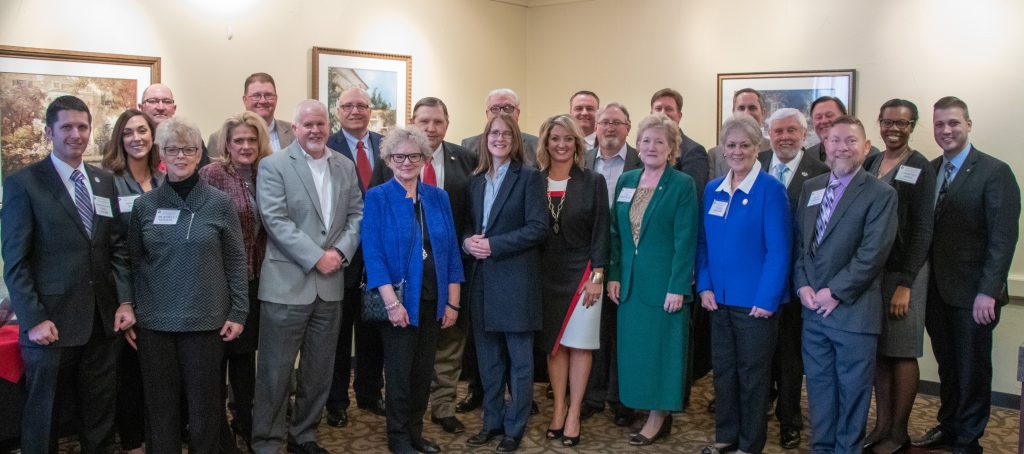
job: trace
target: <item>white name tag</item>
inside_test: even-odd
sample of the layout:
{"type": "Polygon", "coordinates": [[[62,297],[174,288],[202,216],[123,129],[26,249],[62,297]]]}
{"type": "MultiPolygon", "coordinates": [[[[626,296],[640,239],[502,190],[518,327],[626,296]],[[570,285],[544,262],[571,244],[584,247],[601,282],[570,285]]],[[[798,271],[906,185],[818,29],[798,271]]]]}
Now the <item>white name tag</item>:
{"type": "Polygon", "coordinates": [[[620,193],[618,197],[617,202],[623,202],[627,203],[631,201],[634,195],[636,188],[623,188],[620,193]]]}
{"type": "Polygon", "coordinates": [[[895,177],[896,180],[906,182],[912,184],[916,184],[922,169],[901,165],[895,177]]]}
{"type": "Polygon", "coordinates": [[[807,206],[809,207],[820,204],[823,198],[826,189],[820,189],[811,193],[807,206]]]}
{"type": "Polygon", "coordinates": [[[714,216],[723,217],[725,214],[728,206],[727,202],[719,200],[715,200],[709,210],[708,214],[714,216]]]}
{"type": "Polygon", "coordinates": [[[180,214],[180,210],[174,209],[158,209],[154,219],[153,224],[158,225],[175,225],[177,222],[180,214]]]}
{"type": "Polygon", "coordinates": [[[119,207],[119,211],[122,213],[130,213],[133,209],[134,204],[135,200],[140,196],[138,195],[131,196],[124,196],[118,197],[119,207]]]}
{"type": "Polygon", "coordinates": [[[108,198],[97,196],[93,196],[94,207],[95,213],[98,215],[110,218],[113,216],[112,208],[110,199],[108,198]]]}

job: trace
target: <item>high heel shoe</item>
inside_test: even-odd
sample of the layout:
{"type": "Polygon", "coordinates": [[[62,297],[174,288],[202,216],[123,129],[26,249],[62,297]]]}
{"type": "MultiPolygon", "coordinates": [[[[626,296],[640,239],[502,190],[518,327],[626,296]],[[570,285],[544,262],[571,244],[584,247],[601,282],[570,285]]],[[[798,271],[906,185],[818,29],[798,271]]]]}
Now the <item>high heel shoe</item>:
{"type": "Polygon", "coordinates": [[[640,433],[638,433],[629,439],[629,444],[635,446],[645,446],[653,444],[657,440],[661,438],[666,437],[671,434],[672,422],[672,416],[670,413],[663,421],[662,425],[653,437],[649,438],[640,433]]]}
{"type": "Polygon", "coordinates": [[[545,437],[549,440],[561,439],[563,436],[564,428],[560,429],[552,429],[548,428],[546,432],[545,437]]]}
{"type": "Polygon", "coordinates": [[[561,442],[564,447],[574,447],[579,444],[582,436],[578,435],[573,437],[568,436],[564,436],[561,442]]]}

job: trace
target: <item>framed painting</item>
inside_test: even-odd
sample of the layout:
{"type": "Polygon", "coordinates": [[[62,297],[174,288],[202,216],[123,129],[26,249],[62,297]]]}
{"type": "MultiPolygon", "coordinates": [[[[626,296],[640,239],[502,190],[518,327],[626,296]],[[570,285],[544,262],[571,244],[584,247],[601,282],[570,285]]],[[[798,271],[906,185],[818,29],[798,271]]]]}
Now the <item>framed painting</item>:
{"type": "Polygon", "coordinates": [[[89,108],[92,116],[92,132],[89,145],[85,154],[85,162],[96,164],[101,160],[101,151],[109,139],[116,119],[125,109],[137,106],[143,91],[149,84],[159,82],[161,61],[159,57],[151,57],[7,46],[0,46],[0,178],[44,157],[50,152],[44,132],[46,107],[56,98],[63,95],[73,95],[82,99],[89,108]]]}
{"type": "Polygon", "coordinates": [[[337,103],[341,93],[348,88],[358,87],[367,91],[370,95],[372,112],[370,118],[369,129],[384,135],[392,128],[405,125],[411,117],[411,100],[412,56],[316,47],[312,48],[312,93],[311,97],[325,103],[328,107],[331,133],[337,132],[340,128],[337,103]]]}
{"type": "MultiPolygon", "coordinates": [[[[799,109],[810,120],[810,105],[817,98],[823,96],[833,96],[843,101],[851,115],[855,113],[855,69],[840,70],[734,73],[718,74],[718,114],[716,132],[716,137],[723,121],[730,115],[733,109],[733,96],[736,91],[745,88],[757,89],[765,97],[765,120],[776,110],[787,107],[799,109]]],[[[817,138],[812,130],[807,139],[817,142],[817,138]]]]}

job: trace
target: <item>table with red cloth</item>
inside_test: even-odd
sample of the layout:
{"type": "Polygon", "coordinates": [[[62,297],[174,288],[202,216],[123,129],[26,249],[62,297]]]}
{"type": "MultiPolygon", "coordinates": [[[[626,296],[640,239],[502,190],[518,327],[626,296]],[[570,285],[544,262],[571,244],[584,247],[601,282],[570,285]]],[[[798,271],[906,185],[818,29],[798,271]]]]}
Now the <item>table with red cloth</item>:
{"type": "Polygon", "coordinates": [[[0,452],[10,448],[13,441],[16,447],[16,440],[20,433],[21,410],[24,404],[25,390],[22,378],[23,370],[23,364],[18,339],[19,325],[6,325],[0,328],[0,423],[0,452]]]}
{"type": "Polygon", "coordinates": [[[7,325],[0,328],[0,379],[13,383],[18,383],[24,370],[18,341],[19,325],[7,325]]]}

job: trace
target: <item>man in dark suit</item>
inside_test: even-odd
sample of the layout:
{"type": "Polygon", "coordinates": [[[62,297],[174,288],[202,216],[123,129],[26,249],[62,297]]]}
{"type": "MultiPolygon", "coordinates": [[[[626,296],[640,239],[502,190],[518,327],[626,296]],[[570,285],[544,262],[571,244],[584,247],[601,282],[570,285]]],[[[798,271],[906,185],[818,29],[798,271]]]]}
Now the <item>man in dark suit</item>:
{"type": "Polygon", "coordinates": [[[882,320],[881,273],[895,237],[897,222],[897,194],[891,186],[879,181],[861,168],[870,147],[861,121],[844,115],[835,120],[826,142],[829,158],[833,163],[832,172],[810,179],[804,184],[798,207],[799,224],[797,253],[793,274],[793,283],[803,307],[802,353],[807,382],[811,427],[811,452],[859,453],[871,399],[877,340],[882,320]]]}
{"type": "MultiPolygon", "coordinates": [[[[800,405],[802,391],[803,371],[801,352],[802,311],[799,300],[794,296],[789,303],[781,306],[778,312],[779,322],[779,334],[773,361],[772,378],[776,388],[778,400],[775,410],[776,416],[780,423],[780,446],[785,449],[794,449],[799,446],[803,421],[800,405]]],[[[799,198],[804,181],[829,172],[829,168],[802,149],[807,131],[807,121],[801,112],[792,108],[785,108],[775,111],[768,121],[771,149],[759,153],[758,158],[764,170],[786,185],[790,209],[796,223],[800,220],[796,218],[799,198]]]]}
{"type": "MultiPolygon", "coordinates": [[[[680,155],[675,165],[675,169],[683,172],[693,178],[699,195],[703,193],[704,188],[709,180],[708,165],[708,153],[704,147],[686,135],[680,127],[681,140],[680,145],[680,155]]],[[[655,92],[652,96],[650,105],[652,114],[657,113],[665,114],[679,125],[682,116],[683,96],[677,91],[670,88],[665,88],[655,92]]]]}
{"type": "MultiPolygon", "coordinates": [[[[520,112],[520,101],[516,92],[507,88],[500,88],[491,91],[486,98],[486,118],[488,122],[501,113],[505,113],[509,115],[518,123],[520,112]]],[[[524,156],[524,163],[531,166],[536,167],[536,152],[538,137],[522,131],[522,136],[524,156]]],[[[476,135],[462,139],[461,146],[473,153],[478,153],[478,149],[482,135],[476,135]]]]}
{"type": "MultiPolygon", "coordinates": [[[[341,326],[337,344],[333,379],[326,407],[328,425],[336,427],[344,427],[348,425],[347,409],[350,404],[348,391],[352,362],[353,329],[355,333],[355,376],[353,386],[358,407],[380,416],[386,415],[382,397],[383,381],[383,349],[379,329],[362,321],[361,313],[363,262],[361,247],[356,252],[345,270],[345,290],[341,326]]],[[[365,194],[366,190],[385,180],[374,180],[374,172],[388,167],[380,158],[381,135],[368,129],[372,108],[369,94],[361,88],[349,88],[340,95],[337,104],[337,112],[342,128],[327,139],[327,147],[338,152],[355,163],[361,192],[365,194]]]]}
{"type": "MultiPolygon", "coordinates": [[[[806,149],[807,153],[819,159],[819,161],[827,164],[827,158],[824,143],[833,121],[840,116],[847,115],[847,108],[840,99],[832,96],[821,96],[813,101],[810,108],[811,122],[814,130],[820,142],[806,149]]],[[[876,147],[872,146],[869,151],[868,156],[872,156],[881,152],[876,147]]]]}
{"type": "MultiPolygon", "coordinates": [[[[616,102],[611,102],[598,112],[597,119],[597,147],[588,151],[585,157],[585,167],[604,176],[608,189],[608,201],[614,201],[613,195],[619,176],[624,172],[642,167],[643,164],[635,148],[628,145],[626,140],[631,128],[629,113],[625,106],[616,102]]],[[[624,426],[631,422],[634,411],[621,405],[618,396],[618,381],[616,339],[617,304],[602,304],[600,349],[594,353],[591,371],[581,411],[581,419],[586,419],[603,410],[607,401],[615,413],[614,420],[617,425],[624,426]]]]}
{"type": "MultiPolygon", "coordinates": [[[[253,112],[263,118],[266,123],[269,134],[270,144],[274,152],[278,152],[286,148],[296,139],[291,123],[275,118],[276,107],[278,99],[275,82],[272,76],[266,73],[259,72],[252,74],[245,79],[242,101],[246,111],[253,112]]],[[[215,131],[209,137],[207,142],[211,157],[220,157],[221,145],[218,141],[219,131],[215,131]]]]}
{"type": "Polygon", "coordinates": [[[596,93],[588,90],[580,90],[573,94],[570,99],[570,108],[569,113],[575,119],[577,124],[580,128],[585,142],[585,148],[588,150],[597,146],[596,137],[597,133],[596,128],[596,119],[600,104],[599,98],[596,93]]]}
{"type": "Polygon", "coordinates": [[[80,440],[82,453],[108,452],[112,450],[115,394],[116,334],[132,326],[135,322],[126,246],[119,225],[113,175],[82,161],[91,133],[91,114],[82,100],[72,96],[60,96],[47,107],[44,133],[53,146],[49,156],[4,179],[3,208],[0,212],[4,277],[20,326],[19,342],[25,369],[26,396],[21,435],[22,453],[56,452],[57,431],[55,411],[64,401],[77,404],[80,440]]]}
{"type": "Polygon", "coordinates": [[[953,453],[981,453],[978,442],[988,422],[990,412],[992,368],[991,357],[992,333],[999,320],[1000,308],[1009,302],[1005,283],[1017,240],[1021,203],[1019,186],[1011,169],[1007,164],[973,147],[968,138],[972,125],[966,104],[956,97],[944,97],[935,103],[933,122],[935,139],[944,155],[932,161],[937,177],[937,188],[926,321],[926,326],[939,369],[941,403],[937,417],[939,424],[912,444],[921,447],[953,446],[953,453]]]}

